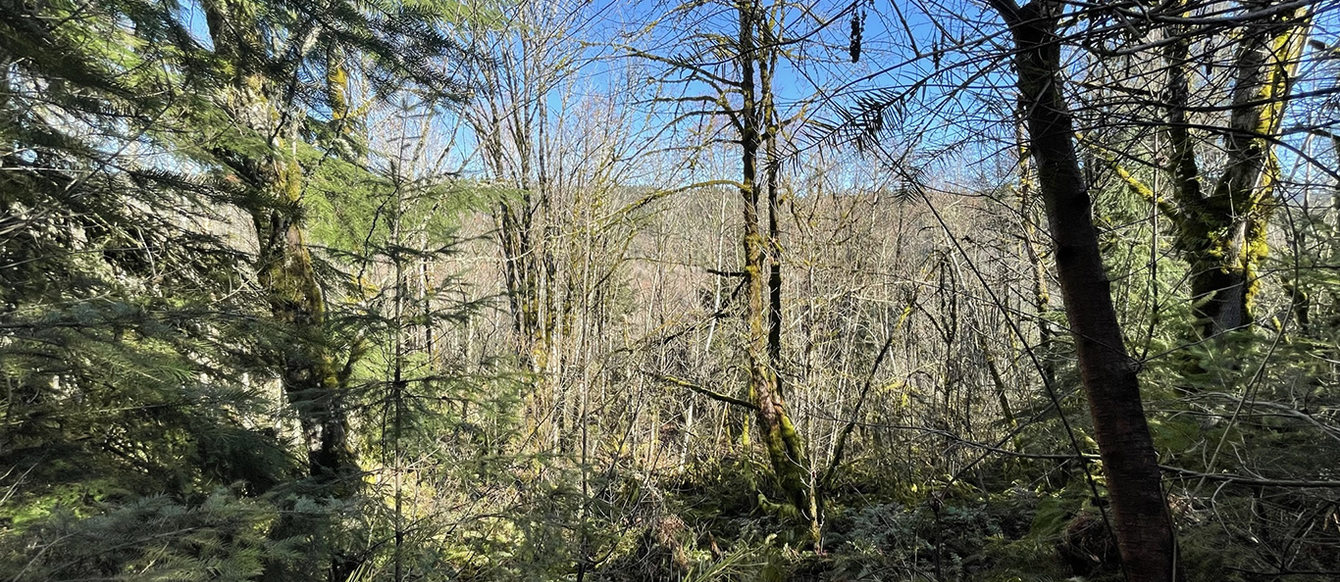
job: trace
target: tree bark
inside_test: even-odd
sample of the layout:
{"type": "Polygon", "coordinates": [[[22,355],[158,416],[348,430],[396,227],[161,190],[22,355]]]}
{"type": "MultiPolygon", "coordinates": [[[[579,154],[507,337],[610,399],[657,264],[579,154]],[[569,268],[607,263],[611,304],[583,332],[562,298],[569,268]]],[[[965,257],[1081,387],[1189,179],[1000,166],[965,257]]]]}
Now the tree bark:
{"type": "Polygon", "coordinates": [[[285,393],[298,417],[308,449],[309,473],[320,482],[337,490],[358,486],[356,458],[348,441],[348,426],[340,395],[343,381],[331,349],[326,328],[326,306],[299,223],[302,169],[284,147],[294,129],[285,125],[279,106],[273,100],[274,89],[266,75],[265,48],[253,6],[232,0],[210,0],[203,4],[213,44],[231,84],[220,91],[219,99],[243,136],[239,141],[269,138],[264,154],[220,146],[214,152],[249,190],[256,203],[250,212],[258,242],[257,279],[265,293],[275,322],[292,337],[283,341],[279,356],[281,361],[280,378],[285,393]]]}
{"type": "Polygon", "coordinates": [[[1190,49],[1189,30],[1176,24],[1166,31],[1172,39],[1164,48],[1164,59],[1169,71],[1166,116],[1170,147],[1170,171],[1177,211],[1173,217],[1178,229],[1175,243],[1188,263],[1194,314],[1199,335],[1204,339],[1252,324],[1259,266],[1269,252],[1265,229],[1275,205],[1273,193],[1280,172],[1270,139],[1279,133],[1296,68],[1306,42],[1312,7],[1304,4],[1294,11],[1248,27],[1235,56],[1231,111],[1223,147],[1228,160],[1224,173],[1211,186],[1208,193],[1196,156],[1188,118],[1190,49]]]}
{"type": "Polygon", "coordinates": [[[1127,354],[1099,248],[1098,235],[1091,216],[1091,201],[1075,149],[1072,115],[1061,93],[1061,42],[1056,32],[1063,5],[1059,0],[1037,0],[1019,8],[1009,0],[989,0],[1009,26],[1016,45],[1015,64],[1022,108],[1026,116],[1030,152],[1036,162],[1040,188],[1055,248],[1057,270],[1066,314],[1076,345],[1077,357],[1108,486],[1114,530],[1129,582],[1167,582],[1175,579],[1176,545],[1153,444],[1141,402],[1136,363],[1127,354]]]}
{"type": "Polygon", "coordinates": [[[762,229],[760,184],[757,159],[769,138],[766,121],[772,114],[770,61],[755,41],[755,34],[765,17],[757,0],[742,0],[737,3],[740,28],[739,46],[742,104],[738,114],[741,133],[741,177],[740,194],[743,202],[746,305],[748,330],[749,388],[776,480],[789,502],[808,523],[816,548],[820,547],[822,510],[807,463],[804,445],[787,411],[776,366],[780,353],[780,269],[775,256],[775,202],[776,185],[775,174],[770,171],[768,182],[771,231],[765,235],[762,229]]]}

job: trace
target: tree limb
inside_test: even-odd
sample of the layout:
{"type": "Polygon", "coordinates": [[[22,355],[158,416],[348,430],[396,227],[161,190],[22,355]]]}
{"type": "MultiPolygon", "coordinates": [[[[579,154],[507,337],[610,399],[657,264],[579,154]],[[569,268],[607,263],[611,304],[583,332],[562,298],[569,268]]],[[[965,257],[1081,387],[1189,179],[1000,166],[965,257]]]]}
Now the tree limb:
{"type": "Polygon", "coordinates": [[[645,370],[641,370],[642,373],[655,378],[669,384],[688,389],[692,391],[703,395],[715,400],[754,411],[758,411],[758,406],[750,402],[719,393],[689,381],[671,376],[645,370]]]}

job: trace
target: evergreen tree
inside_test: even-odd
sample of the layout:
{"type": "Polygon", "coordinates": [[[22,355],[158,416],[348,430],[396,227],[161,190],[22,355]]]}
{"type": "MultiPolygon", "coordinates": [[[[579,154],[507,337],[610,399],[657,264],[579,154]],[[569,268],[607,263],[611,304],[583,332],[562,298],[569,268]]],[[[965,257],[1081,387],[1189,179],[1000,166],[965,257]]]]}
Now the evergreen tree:
{"type": "Polygon", "coordinates": [[[310,174],[326,160],[357,156],[362,151],[344,87],[352,74],[367,81],[369,101],[382,98],[405,81],[431,103],[451,102],[459,92],[442,63],[465,56],[443,33],[442,6],[354,3],[214,2],[181,5],[114,1],[97,2],[5,3],[0,6],[0,157],[0,274],[0,373],[6,386],[0,457],[7,469],[3,514],[9,517],[1,558],[9,577],[38,580],[95,577],[249,578],[263,571],[286,578],[347,577],[364,556],[341,541],[330,511],[350,508],[362,476],[351,446],[341,390],[359,353],[356,342],[336,336],[326,314],[324,283],[302,233],[302,199],[310,174]],[[256,247],[235,226],[239,214],[251,218],[256,247]],[[299,425],[306,454],[293,454],[291,424],[299,425]],[[269,387],[279,379],[288,407],[269,387]],[[192,24],[204,14],[208,29],[192,24]]]}
{"type": "Polygon", "coordinates": [[[0,18],[0,129],[4,170],[0,172],[0,272],[5,282],[0,291],[0,374],[5,385],[5,418],[0,430],[0,463],[8,468],[3,513],[10,518],[1,559],[8,576],[29,581],[137,574],[148,578],[180,571],[238,576],[259,568],[259,536],[275,513],[262,502],[240,499],[262,495],[294,476],[295,462],[264,413],[271,403],[250,379],[267,375],[255,358],[264,326],[253,307],[257,295],[247,287],[246,259],[218,229],[230,194],[214,180],[166,159],[163,136],[175,132],[169,114],[181,93],[181,75],[171,70],[171,38],[186,34],[160,7],[135,3],[4,3],[0,18]]]}

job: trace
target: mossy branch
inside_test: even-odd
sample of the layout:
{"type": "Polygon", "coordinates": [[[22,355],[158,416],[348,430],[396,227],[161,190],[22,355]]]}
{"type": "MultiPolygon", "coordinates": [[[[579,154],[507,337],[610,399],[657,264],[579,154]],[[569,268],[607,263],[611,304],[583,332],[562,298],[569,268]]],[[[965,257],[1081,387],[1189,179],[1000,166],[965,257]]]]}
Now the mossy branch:
{"type": "Polygon", "coordinates": [[[722,394],[687,380],[659,373],[642,370],[642,373],[655,378],[665,383],[684,388],[703,395],[715,400],[754,411],[758,411],[758,406],[753,403],[722,394]]]}
{"type": "Polygon", "coordinates": [[[1180,220],[1180,214],[1176,206],[1165,198],[1159,196],[1147,185],[1140,181],[1122,166],[1109,157],[1107,161],[1109,165],[1126,186],[1128,190],[1155,206],[1167,217],[1174,220],[1180,220]]]}
{"type": "Polygon", "coordinates": [[[1177,206],[1172,201],[1160,196],[1149,186],[1137,178],[1118,162],[1109,150],[1092,143],[1083,136],[1077,134],[1077,140],[1088,149],[1098,154],[1103,161],[1117,176],[1123,183],[1129,191],[1147,202],[1156,206],[1162,214],[1175,221],[1183,220],[1177,206]]]}

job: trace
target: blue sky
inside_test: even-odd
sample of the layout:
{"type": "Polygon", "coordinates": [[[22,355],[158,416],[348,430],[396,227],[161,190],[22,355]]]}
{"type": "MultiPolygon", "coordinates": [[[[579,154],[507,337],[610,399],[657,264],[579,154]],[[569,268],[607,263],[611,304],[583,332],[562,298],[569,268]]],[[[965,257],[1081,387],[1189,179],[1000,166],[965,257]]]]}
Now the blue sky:
{"type": "MultiPolygon", "coordinates": [[[[905,132],[890,134],[889,145],[894,154],[914,146],[928,152],[938,152],[953,144],[968,144],[939,159],[946,172],[964,169],[955,162],[990,159],[1007,149],[1013,132],[1008,123],[1013,107],[1013,78],[1003,57],[1007,43],[1001,22],[980,3],[927,0],[860,2],[823,2],[810,5],[788,5],[784,13],[788,38],[804,37],[788,45],[787,58],[782,59],[774,82],[782,117],[801,114],[829,122],[840,118],[835,112],[880,89],[884,98],[918,86],[917,98],[907,101],[905,132]],[[853,64],[847,54],[853,12],[865,14],[861,58],[853,64]]],[[[601,93],[625,89],[629,62],[623,44],[667,58],[687,54],[688,39],[714,34],[738,35],[736,17],[729,3],[704,6],[688,12],[674,13],[677,2],[600,0],[591,2],[569,0],[541,4],[561,13],[570,12],[571,18],[558,18],[573,28],[567,49],[582,61],[560,88],[570,98],[573,92],[601,93]]],[[[655,125],[669,122],[674,112],[643,100],[645,110],[629,117],[637,132],[652,138],[665,135],[655,125]]],[[[1313,35],[1334,45],[1340,21],[1336,0],[1321,2],[1313,35]]],[[[179,0],[183,17],[202,44],[210,45],[203,15],[196,1],[179,0]]],[[[695,82],[662,89],[669,95],[710,95],[715,92],[705,83],[695,82]]],[[[1318,121],[1299,117],[1304,109],[1292,106],[1289,126],[1318,121]]],[[[1296,167],[1297,156],[1280,147],[1284,168],[1296,167]]],[[[665,75],[653,62],[638,62],[648,75],[665,75]]],[[[548,95],[552,112],[562,110],[561,95],[548,95]]],[[[1286,140],[1300,148],[1307,136],[1299,134],[1286,140]]],[[[458,164],[468,162],[471,152],[463,150],[455,156],[458,164]]],[[[811,136],[796,140],[801,147],[815,147],[811,136]]],[[[1300,89],[1327,81],[1305,79],[1300,89]]],[[[726,72],[731,67],[712,62],[713,67],[726,72]]],[[[446,124],[440,130],[454,130],[454,124],[446,124]]]]}

